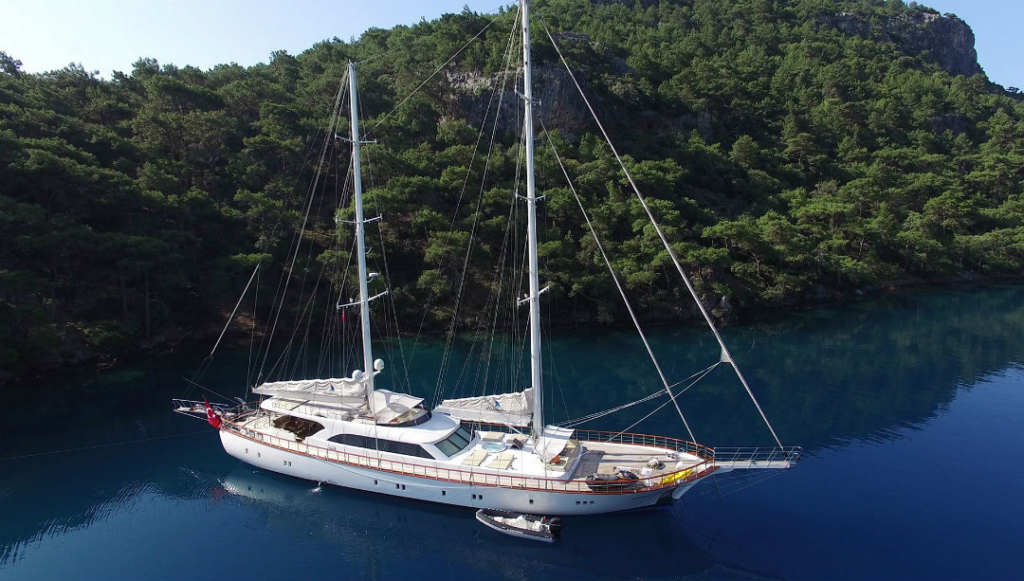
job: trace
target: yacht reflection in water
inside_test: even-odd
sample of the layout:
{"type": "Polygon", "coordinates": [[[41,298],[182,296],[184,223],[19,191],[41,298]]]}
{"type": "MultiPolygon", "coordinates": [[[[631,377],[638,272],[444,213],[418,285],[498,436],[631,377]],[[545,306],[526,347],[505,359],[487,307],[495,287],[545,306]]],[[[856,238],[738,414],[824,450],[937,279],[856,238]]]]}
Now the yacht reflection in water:
{"type": "Polygon", "coordinates": [[[242,465],[233,470],[211,494],[220,502],[233,496],[264,510],[270,526],[305,537],[320,536],[319,541],[337,546],[346,559],[363,560],[361,570],[385,573],[381,561],[395,558],[384,546],[402,546],[403,561],[432,560],[438,555],[448,555],[447,562],[459,561],[461,570],[475,562],[482,576],[501,578],[548,573],[588,571],[607,578],[766,578],[774,576],[724,564],[723,560],[696,545],[680,515],[681,509],[656,508],[613,515],[566,517],[562,537],[553,545],[545,545],[501,535],[480,525],[474,518],[474,511],[397,499],[381,502],[377,495],[325,485],[313,488],[308,482],[242,465]]]}

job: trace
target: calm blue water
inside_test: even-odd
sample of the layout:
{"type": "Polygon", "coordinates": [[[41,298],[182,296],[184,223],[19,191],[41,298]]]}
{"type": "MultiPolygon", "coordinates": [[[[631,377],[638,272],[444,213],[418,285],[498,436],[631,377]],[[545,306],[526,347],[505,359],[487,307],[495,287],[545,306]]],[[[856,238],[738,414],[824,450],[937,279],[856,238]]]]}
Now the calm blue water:
{"type": "MultiPolygon", "coordinates": [[[[503,537],[477,524],[471,511],[324,487],[252,469],[225,455],[212,428],[169,412],[169,398],[183,394],[200,356],[180,355],[0,397],[4,428],[0,451],[0,579],[279,579],[288,578],[459,579],[776,578],[799,579],[1024,579],[1024,287],[995,288],[906,294],[782,316],[725,329],[726,337],[784,443],[805,446],[805,457],[796,469],[774,475],[724,476],[696,487],[671,509],[565,520],[564,539],[552,547],[503,537]]],[[[593,331],[556,335],[550,350],[551,420],[556,421],[636,399],[657,388],[657,380],[630,332],[593,331]]],[[[711,445],[761,444],[771,441],[740,386],[720,368],[680,399],[699,441],[711,445]]],[[[671,382],[715,362],[718,349],[698,329],[661,329],[651,332],[671,382]]],[[[471,337],[459,343],[445,383],[454,396],[474,382],[510,374],[519,367],[493,358],[489,369],[471,337]]],[[[437,381],[441,344],[423,340],[404,344],[411,391],[430,396],[437,381]]],[[[215,362],[203,382],[231,395],[241,394],[246,353],[226,353],[215,362]]],[[[635,430],[682,437],[686,435],[671,405],[635,430]]],[[[650,404],[592,427],[624,427],[654,409],[650,404]]],[[[396,354],[386,374],[407,383],[396,354]]]]}

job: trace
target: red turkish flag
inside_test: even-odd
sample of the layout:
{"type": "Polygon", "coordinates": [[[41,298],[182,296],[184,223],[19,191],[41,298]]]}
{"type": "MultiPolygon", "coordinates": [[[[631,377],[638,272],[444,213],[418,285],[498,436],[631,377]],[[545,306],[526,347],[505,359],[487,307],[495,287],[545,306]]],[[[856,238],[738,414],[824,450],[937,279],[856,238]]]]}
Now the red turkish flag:
{"type": "Polygon", "coordinates": [[[215,428],[220,428],[222,422],[221,418],[217,415],[215,411],[209,403],[204,396],[204,403],[205,403],[207,419],[209,424],[215,428]]]}

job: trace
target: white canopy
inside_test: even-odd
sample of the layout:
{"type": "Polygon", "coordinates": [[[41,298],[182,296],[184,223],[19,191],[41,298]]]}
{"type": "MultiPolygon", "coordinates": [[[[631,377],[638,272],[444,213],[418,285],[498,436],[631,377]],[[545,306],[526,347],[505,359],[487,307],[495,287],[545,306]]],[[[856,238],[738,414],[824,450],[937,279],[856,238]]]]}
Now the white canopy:
{"type": "Polygon", "coordinates": [[[544,462],[549,462],[563,451],[568,441],[574,432],[574,429],[558,427],[550,425],[545,427],[542,434],[537,440],[535,447],[535,452],[542,458],[544,462]]]}
{"type": "Polygon", "coordinates": [[[524,426],[530,423],[532,416],[532,399],[533,387],[519,392],[464,398],[443,400],[440,406],[436,407],[435,411],[447,414],[455,418],[473,421],[492,422],[515,426],[524,426]]]}
{"type": "Polygon", "coordinates": [[[408,395],[396,393],[385,389],[376,389],[373,393],[373,408],[375,411],[375,419],[378,424],[385,424],[391,422],[421,403],[424,399],[408,395]]]}

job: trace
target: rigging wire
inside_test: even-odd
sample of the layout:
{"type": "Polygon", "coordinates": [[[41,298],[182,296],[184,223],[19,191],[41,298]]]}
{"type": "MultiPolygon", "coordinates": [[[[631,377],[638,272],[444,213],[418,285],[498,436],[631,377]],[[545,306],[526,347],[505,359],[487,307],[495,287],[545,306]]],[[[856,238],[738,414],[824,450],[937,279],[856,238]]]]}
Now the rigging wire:
{"type": "Polygon", "coordinates": [[[207,392],[220,398],[226,401],[233,401],[232,399],[224,395],[202,385],[192,380],[183,377],[182,379],[191,386],[207,392]]]}
{"type": "MultiPolygon", "coordinates": [[[[514,227],[516,220],[517,198],[513,194],[509,199],[509,207],[498,262],[494,269],[498,277],[497,286],[488,293],[488,298],[483,311],[488,312],[492,311],[490,332],[483,364],[483,377],[480,384],[484,386],[483,392],[487,393],[490,381],[491,365],[494,355],[494,344],[497,336],[498,318],[502,311],[502,296],[504,292],[504,275],[507,265],[511,264],[509,282],[510,289],[514,278],[514,259],[510,261],[511,251],[516,245],[510,241],[519,233],[514,227]]],[[[503,67],[505,78],[502,87],[502,94],[510,76],[512,58],[516,52],[514,44],[519,21],[517,18],[510,33],[505,53],[505,63],[503,67]]],[[[512,191],[517,192],[522,174],[522,156],[518,156],[512,191]]],[[[503,337],[499,353],[499,362],[503,360],[509,350],[509,337],[503,337]]],[[[509,309],[513,317],[518,311],[515,301],[515,293],[511,293],[509,309]]],[[[514,383],[513,375],[509,375],[509,381],[502,384],[495,380],[495,392],[498,385],[504,385],[507,392],[514,383]]],[[[514,321],[506,321],[506,326],[512,326],[514,321]]],[[[498,118],[496,113],[495,122],[495,129],[497,128],[498,118]]],[[[492,135],[492,148],[495,136],[492,135]]],[[[498,111],[502,108],[499,102],[498,111]]]]}
{"type": "MultiPolygon", "coordinates": [[[[339,182],[343,184],[341,190],[336,199],[335,214],[336,228],[333,238],[333,248],[338,248],[341,240],[337,227],[339,220],[338,215],[342,209],[348,206],[348,201],[352,194],[351,186],[354,167],[352,162],[353,154],[350,149],[349,157],[344,180],[336,180],[336,189],[339,182]]],[[[343,375],[349,360],[354,358],[354,347],[353,342],[347,340],[346,332],[347,326],[343,319],[338,325],[339,355],[341,360],[329,365],[331,369],[339,369],[343,375]],[[350,346],[350,350],[345,349],[346,343],[350,346]]],[[[348,282],[353,259],[355,256],[356,240],[353,232],[344,270],[337,268],[338,264],[337,257],[335,261],[335,273],[341,272],[337,293],[338,299],[334,301],[335,312],[339,309],[335,306],[342,304],[342,298],[348,282]]],[[[327,348],[328,353],[326,357],[334,356],[334,349],[327,348]]],[[[330,304],[328,308],[329,314],[331,309],[330,304]]],[[[343,317],[345,312],[338,316],[343,317]]],[[[338,322],[332,317],[332,321],[338,322]]]]}
{"type": "Polygon", "coordinates": [[[497,21],[497,19],[491,19],[488,24],[468,41],[454,54],[425,79],[410,93],[389,112],[364,134],[367,137],[388,118],[392,115],[410,99],[435,76],[457,57],[469,46],[497,21]]]}
{"type": "MultiPolygon", "coordinates": [[[[337,137],[335,129],[338,117],[338,99],[344,94],[343,90],[347,76],[347,69],[343,76],[338,92],[335,97],[335,106],[328,116],[327,129],[324,133],[320,161],[315,172],[316,179],[306,188],[306,197],[311,203],[316,190],[317,182],[323,170],[324,154],[335,144],[331,139],[337,137]]],[[[281,273],[268,317],[268,325],[273,318],[276,331],[275,306],[279,318],[287,287],[286,282],[290,281],[291,275],[290,268],[285,268],[281,273]]],[[[258,351],[262,351],[266,346],[266,353],[263,359],[263,366],[270,352],[272,340],[271,333],[265,333],[262,337],[258,351]]],[[[311,161],[316,143],[320,142],[320,131],[317,131],[317,138],[312,140],[300,167],[304,167],[311,161]]],[[[277,230],[283,223],[283,212],[278,218],[269,236],[264,239],[264,246],[268,247],[273,240],[277,230]]],[[[297,253],[303,237],[304,230],[293,234],[292,245],[289,249],[290,255],[293,247],[297,253]]],[[[256,384],[263,375],[261,364],[258,375],[255,365],[249,370],[248,375],[252,376],[251,385],[256,384]]],[[[297,185],[299,170],[294,181],[297,185]]]]}
{"type": "MultiPolygon", "coordinates": [[[[321,261],[320,270],[305,306],[297,315],[290,338],[278,362],[269,370],[268,375],[272,375],[277,368],[279,362],[282,369],[288,366],[288,360],[302,321],[306,321],[306,327],[299,347],[291,363],[291,374],[295,376],[301,364],[304,372],[308,366],[304,363],[309,354],[309,337],[312,326],[312,315],[321,282],[324,278],[324,274],[328,265],[328,261],[321,261]]],[[[297,296],[302,297],[305,293],[306,284],[309,277],[309,268],[303,268],[300,290],[297,296]]],[[[323,189],[318,193],[314,187],[309,196],[322,200],[316,215],[322,214],[323,189]]],[[[335,152],[337,140],[330,140],[330,145],[325,141],[325,149],[330,151],[332,160],[336,159],[335,152]]],[[[314,246],[312,244],[307,247],[306,265],[314,260],[313,253],[314,246]]],[[[336,241],[332,235],[329,250],[336,241]]],[[[295,257],[293,260],[292,272],[294,272],[295,257]]],[[[326,189],[326,179],[323,187],[326,189]]]]}
{"type": "Polygon", "coordinates": [[[208,357],[212,357],[224,336],[228,328],[233,320],[244,297],[257,275],[260,268],[260,263],[257,264],[252,274],[228,319],[226,324],[218,338],[208,357]]]}
{"type": "MultiPolygon", "coordinates": [[[[411,381],[409,375],[409,364],[405,353],[404,344],[399,321],[398,309],[394,293],[389,292],[384,301],[384,320],[390,338],[390,324],[394,323],[394,336],[398,346],[399,357],[402,365],[402,378],[404,382],[405,390],[411,390],[411,381]],[[389,305],[391,309],[391,317],[387,312],[389,305]]],[[[386,285],[390,290],[391,275],[389,267],[384,234],[384,223],[382,219],[377,226],[383,266],[382,270],[385,275],[386,285]]],[[[375,178],[371,161],[371,147],[365,151],[367,172],[369,176],[370,189],[375,190],[375,178]]],[[[378,196],[371,196],[378,216],[383,216],[378,196]]],[[[391,346],[390,341],[385,341],[384,346],[391,359],[395,359],[394,350],[391,346]]],[[[364,110],[361,106],[360,111],[364,110]]]]}
{"type": "MultiPolygon", "coordinates": [[[[306,207],[300,229],[295,238],[294,249],[290,263],[291,267],[285,269],[283,275],[284,281],[283,290],[279,295],[282,299],[276,311],[266,342],[266,348],[257,378],[257,382],[262,378],[266,363],[269,356],[274,334],[280,319],[284,304],[283,298],[286,294],[291,281],[291,276],[299,251],[314,198],[310,195],[306,207]]],[[[334,106],[334,114],[329,125],[324,147],[322,148],[320,158],[311,191],[315,192],[318,186],[321,177],[328,148],[326,140],[332,138],[336,131],[339,115],[339,108],[347,75],[345,75],[336,95],[334,106]]]]}
{"type": "MultiPolygon", "coordinates": [[[[665,403],[653,410],[642,418],[615,434],[609,437],[606,441],[611,441],[632,429],[665,407],[670,403],[676,404],[676,400],[678,396],[684,393],[709,374],[721,361],[701,371],[698,378],[677,393],[673,393],[670,388],[666,388],[671,401],[665,403]]],[[[691,432],[691,441],[696,442],[694,440],[691,432]]],[[[686,430],[690,431],[688,425],[686,430]]]]}
{"type": "MultiPolygon", "coordinates": [[[[719,361],[704,369],[695,373],[690,376],[656,392],[635,401],[610,408],[602,411],[596,412],[558,424],[565,427],[574,427],[612,414],[652,400],[669,393],[669,389],[681,384],[697,376],[704,376],[722,363],[719,361]]],[[[689,389],[689,386],[675,395],[677,396],[689,389]]]]}
{"type": "MultiPolygon", "coordinates": [[[[111,447],[134,444],[192,436],[205,433],[211,433],[210,427],[205,429],[187,433],[152,437],[134,440],[65,449],[53,450],[42,452],[0,458],[0,462],[57,454],[90,450],[111,447]]],[[[206,419],[204,418],[195,418],[198,419],[206,419]]]]}
{"type": "MultiPolygon", "coordinates": [[[[485,180],[492,153],[507,81],[509,75],[503,75],[500,94],[496,85],[492,90],[481,123],[470,164],[467,168],[463,184],[449,228],[449,234],[453,232],[476,158],[482,142],[487,121],[493,106],[495,113],[495,119],[481,183],[485,180]],[[495,94],[499,94],[497,107],[494,107],[495,94]]],[[[461,304],[461,296],[468,270],[468,261],[470,256],[475,229],[479,219],[479,209],[483,199],[483,184],[482,186],[476,214],[474,218],[474,226],[468,243],[454,311],[446,340],[439,373],[434,392],[434,401],[439,401],[444,389],[448,363],[451,357],[457,323],[457,317],[461,304]]],[[[505,48],[505,71],[510,68],[512,50],[517,26],[513,25],[505,48]]],[[[438,267],[442,264],[449,250],[445,248],[438,260],[438,267]]],[[[426,311],[421,322],[420,332],[426,316],[426,311]]]]}
{"type": "MultiPolygon", "coordinates": [[[[555,147],[550,132],[549,133],[541,120],[541,125],[555,158],[565,177],[597,246],[633,322],[665,388],[668,389],[669,384],[659,362],[650,345],[617,275],[608,257],[578,193],[569,176],[564,164],[555,147]]],[[[676,396],[669,390],[671,401],[675,407],[692,441],[697,441],[683,413],[676,400],[676,396]]]]}
{"type": "Polygon", "coordinates": [[[674,251],[668,241],[625,164],[612,143],[610,138],[564,57],[558,45],[543,18],[538,15],[546,33],[576,87],[588,108],[625,175],[661,240],[700,311],[713,333],[721,349],[721,359],[730,364],[757,409],[773,438],[780,448],[784,447],[776,434],[767,417],[742,373],[732,357],[718,330],[681,265],[674,251]]]}

